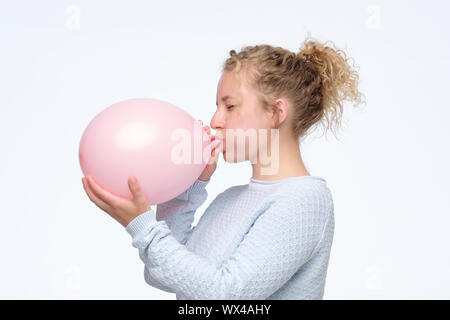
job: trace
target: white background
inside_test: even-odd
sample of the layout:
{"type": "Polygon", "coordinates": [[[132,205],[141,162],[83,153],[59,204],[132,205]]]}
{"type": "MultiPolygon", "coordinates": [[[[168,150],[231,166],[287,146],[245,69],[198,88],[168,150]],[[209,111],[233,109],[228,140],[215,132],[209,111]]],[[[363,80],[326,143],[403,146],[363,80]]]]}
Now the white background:
{"type": "MultiPolygon", "coordinates": [[[[450,48],[448,38],[450,6],[447,1],[186,1],[75,1],[2,1],[0,5],[0,179],[1,209],[0,234],[0,298],[7,299],[111,299],[175,299],[175,295],[148,286],[143,279],[143,264],[123,227],[89,201],[82,187],[77,147],[83,131],[94,116],[113,103],[133,97],[152,97],[172,102],[208,125],[215,111],[216,90],[222,64],[231,49],[239,50],[242,46],[266,43],[297,51],[308,32],[320,41],[332,40],[360,65],[361,89],[366,95],[367,104],[362,111],[346,104],[344,124],[338,140],[332,136],[309,139],[302,144],[303,156],[310,173],[326,178],[334,198],[336,227],[324,299],[450,299],[449,213],[449,118],[450,48]]],[[[247,183],[251,175],[251,163],[229,164],[220,159],[219,167],[208,186],[209,200],[197,211],[195,223],[216,195],[232,185],[247,183]]]]}

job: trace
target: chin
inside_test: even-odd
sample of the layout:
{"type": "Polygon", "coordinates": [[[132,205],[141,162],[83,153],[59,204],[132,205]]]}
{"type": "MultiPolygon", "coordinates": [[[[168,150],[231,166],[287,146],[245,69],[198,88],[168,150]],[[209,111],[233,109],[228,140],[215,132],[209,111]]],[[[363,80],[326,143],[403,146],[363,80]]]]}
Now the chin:
{"type": "Polygon", "coordinates": [[[237,155],[234,155],[234,156],[230,154],[229,157],[225,151],[222,151],[223,158],[225,162],[230,163],[238,163],[243,162],[248,160],[247,158],[239,161],[237,159],[237,155]]]}
{"type": "Polygon", "coordinates": [[[232,162],[228,160],[230,159],[227,159],[227,155],[225,151],[222,151],[222,155],[225,162],[230,162],[232,162]]]}
{"type": "Polygon", "coordinates": [[[235,159],[229,159],[229,157],[228,157],[226,152],[224,151],[222,151],[223,158],[225,162],[232,163],[236,162],[233,160],[235,159]]]}

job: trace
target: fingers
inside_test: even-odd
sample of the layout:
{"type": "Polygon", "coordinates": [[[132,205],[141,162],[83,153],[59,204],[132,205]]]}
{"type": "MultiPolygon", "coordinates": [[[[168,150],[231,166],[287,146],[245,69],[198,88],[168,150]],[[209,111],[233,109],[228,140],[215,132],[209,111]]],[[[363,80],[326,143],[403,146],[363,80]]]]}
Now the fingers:
{"type": "Polygon", "coordinates": [[[216,149],[221,143],[221,141],[219,140],[213,140],[210,145],[212,149],[216,149]]]}
{"type": "Polygon", "coordinates": [[[94,195],[99,199],[111,207],[115,207],[118,205],[117,201],[117,197],[112,194],[98,185],[90,175],[88,175],[87,180],[89,186],[94,195]]]}
{"type": "Polygon", "coordinates": [[[210,133],[210,129],[209,126],[203,126],[203,122],[202,120],[198,120],[198,121],[202,126],[204,131],[205,130],[208,134],[209,136],[211,132],[210,133]]]}
{"type": "Polygon", "coordinates": [[[89,198],[95,204],[101,209],[107,212],[108,212],[111,210],[110,206],[96,196],[93,192],[85,178],[82,178],[83,187],[89,198]]]}
{"type": "Polygon", "coordinates": [[[128,182],[129,188],[133,196],[133,200],[139,203],[144,203],[147,201],[145,196],[138,182],[136,177],[133,176],[128,179],[128,182]]]}
{"type": "MultiPolygon", "coordinates": [[[[216,139],[215,135],[211,135],[211,130],[209,126],[203,126],[203,130],[209,135],[211,143],[210,148],[211,146],[212,153],[211,151],[211,156],[208,162],[209,165],[216,163],[218,159],[220,152],[221,154],[222,148],[221,144],[222,140],[220,139],[216,139]]],[[[202,126],[203,124],[202,120],[197,120],[201,123],[202,126]]]]}
{"type": "Polygon", "coordinates": [[[208,164],[213,164],[217,162],[222,147],[221,142],[220,140],[214,140],[211,144],[212,151],[210,159],[209,158],[208,164]]]}

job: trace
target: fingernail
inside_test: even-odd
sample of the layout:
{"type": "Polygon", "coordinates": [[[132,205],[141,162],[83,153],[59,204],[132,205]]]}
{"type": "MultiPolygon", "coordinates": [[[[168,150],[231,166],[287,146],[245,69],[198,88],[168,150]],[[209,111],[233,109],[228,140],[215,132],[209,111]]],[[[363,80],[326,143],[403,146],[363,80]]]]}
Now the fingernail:
{"type": "Polygon", "coordinates": [[[132,183],[136,183],[137,181],[138,180],[134,177],[132,177],[131,180],[132,183]]]}

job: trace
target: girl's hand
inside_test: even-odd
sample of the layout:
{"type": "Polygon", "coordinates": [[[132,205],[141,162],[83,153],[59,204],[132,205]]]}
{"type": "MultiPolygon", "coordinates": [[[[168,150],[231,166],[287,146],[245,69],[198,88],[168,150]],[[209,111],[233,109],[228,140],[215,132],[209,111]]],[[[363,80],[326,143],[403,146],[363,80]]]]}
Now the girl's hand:
{"type": "MultiPolygon", "coordinates": [[[[210,160],[208,162],[205,168],[201,174],[198,178],[199,180],[204,181],[208,181],[217,168],[217,165],[218,157],[221,151],[222,145],[221,141],[217,140],[215,140],[215,136],[212,136],[210,130],[209,126],[204,126],[203,129],[209,136],[212,143],[211,144],[211,148],[212,148],[210,160]]],[[[203,125],[202,121],[198,120],[202,125],[203,125]]]]}
{"type": "Polygon", "coordinates": [[[132,194],[132,199],[127,199],[114,195],[101,187],[96,183],[90,175],[87,177],[82,178],[83,187],[89,198],[93,202],[101,209],[106,212],[123,226],[125,227],[135,218],[141,214],[151,209],[151,207],[148,203],[144,194],[140,187],[139,183],[135,177],[129,177],[128,182],[129,188],[132,194]]]}

